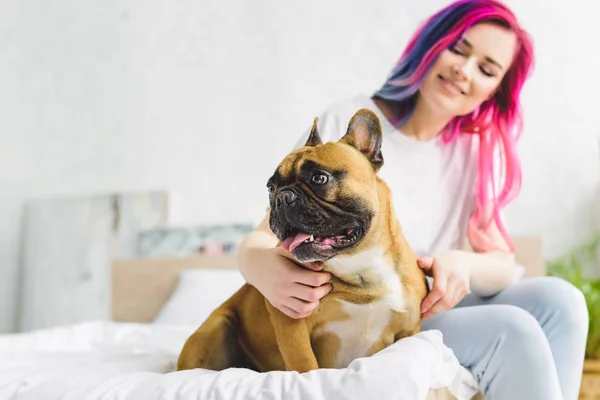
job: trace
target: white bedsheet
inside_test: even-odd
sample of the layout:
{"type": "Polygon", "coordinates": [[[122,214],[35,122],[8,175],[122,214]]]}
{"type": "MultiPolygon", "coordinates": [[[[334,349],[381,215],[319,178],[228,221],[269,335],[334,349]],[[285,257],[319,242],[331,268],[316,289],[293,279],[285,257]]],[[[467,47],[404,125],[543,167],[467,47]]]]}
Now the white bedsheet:
{"type": "Polygon", "coordinates": [[[400,341],[374,356],[356,360],[346,369],[323,369],[302,374],[287,372],[258,373],[243,369],[231,369],[219,372],[204,370],[174,371],[178,353],[187,338],[196,327],[106,322],[90,322],[19,334],[0,336],[0,399],[49,400],[59,399],[118,400],[247,399],[416,399],[424,399],[429,388],[450,387],[459,400],[470,398],[476,391],[476,385],[470,374],[460,366],[452,352],[443,345],[441,333],[437,331],[428,331],[400,341]]]}

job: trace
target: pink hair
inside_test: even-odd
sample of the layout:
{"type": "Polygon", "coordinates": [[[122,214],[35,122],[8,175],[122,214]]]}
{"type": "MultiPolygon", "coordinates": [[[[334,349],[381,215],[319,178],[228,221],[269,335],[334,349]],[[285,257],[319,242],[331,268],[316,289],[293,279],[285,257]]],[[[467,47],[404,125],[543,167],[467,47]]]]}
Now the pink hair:
{"type": "Polygon", "coordinates": [[[414,108],[414,97],[423,78],[440,53],[454,45],[471,26],[481,23],[492,23],[507,28],[516,34],[517,47],[513,61],[494,95],[470,114],[456,117],[449,123],[441,136],[446,144],[460,134],[475,134],[479,136],[479,160],[475,210],[469,222],[468,235],[475,247],[482,251],[505,250],[494,245],[486,234],[487,229],[495,222],[510,251],[514,253],[514,246],[500,218],[500,210],[516,197],[521,187],[521,168],[516,149],[516,143],[522,132],[522,111],[519,99],[523,85],[533,69],[533,45],[530,36],[520,27],[514,14],[507,6],[496,0],[460,0],[451,4],[429,18],[414,34],[386,84],[373,96],[399,102],[405,113],[400,124],[406,123],[414,108]],[[494,156],[497,150],[500,158],[499,171],[495,170],[494,156]],[[498,186],[495,177],[496,172],[503,178],[502,185],[498,186]],[[491,200],[493,206],[491,210],[488,205],[491,200]]]}

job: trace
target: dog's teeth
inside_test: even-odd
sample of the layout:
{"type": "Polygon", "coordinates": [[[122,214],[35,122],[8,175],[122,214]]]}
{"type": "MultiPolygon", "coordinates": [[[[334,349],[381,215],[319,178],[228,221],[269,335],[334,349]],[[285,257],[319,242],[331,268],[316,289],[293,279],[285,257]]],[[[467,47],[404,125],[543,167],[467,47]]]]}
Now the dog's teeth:
{"type": "Polygon", "coordinates": [[[314,235],[311,235],[309,238],[309,242],[313,242],[314,240],[314,235]]]}

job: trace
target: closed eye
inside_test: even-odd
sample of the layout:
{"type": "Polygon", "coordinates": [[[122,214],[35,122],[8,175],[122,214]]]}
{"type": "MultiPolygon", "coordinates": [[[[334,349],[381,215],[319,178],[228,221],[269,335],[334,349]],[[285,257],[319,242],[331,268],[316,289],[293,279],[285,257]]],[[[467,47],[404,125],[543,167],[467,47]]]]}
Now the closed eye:
{"type": "MultiPolygon", "coordinates": [[[[491,77],[495,76],[493,72],[487,68],[483,66],[478,67],[482,73],[487,77],[491,77]]],[[[467,54],[460,49],[456,46],[454,46],[448,49],[455,54],[465,57],[467,54]]]]}
{"type": "Polygon", "coordinates": [[[484,67],[482,67],[480,66],[479,68],[481,72],[485,75],[489,77],[491,77],[496,76],[493,73],[484,67]]]}
{"type": "Polygon", "coordinates": [[[463,52],[455,46],[452,47],[448,49],[455,54],[463,56],[466,54],[463,52]]]}

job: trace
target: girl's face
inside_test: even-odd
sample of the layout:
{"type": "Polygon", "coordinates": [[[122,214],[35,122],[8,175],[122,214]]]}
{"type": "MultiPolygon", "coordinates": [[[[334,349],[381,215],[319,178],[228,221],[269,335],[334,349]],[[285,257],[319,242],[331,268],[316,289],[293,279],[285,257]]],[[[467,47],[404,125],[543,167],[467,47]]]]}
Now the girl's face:
{"type": "Polygon", "coordinates": [[[459,116],[469,114],[483,102],[493,95],[510,67],[516,50],[517,42],[515,34],[511,31],[500,26],[488,23],[481,23],[470,28],[454,47],[442,51],[427,73],[420,87],[420,97],[434,108],[453,116],[459,116]]]}

